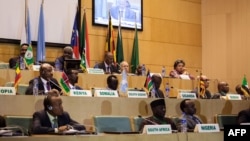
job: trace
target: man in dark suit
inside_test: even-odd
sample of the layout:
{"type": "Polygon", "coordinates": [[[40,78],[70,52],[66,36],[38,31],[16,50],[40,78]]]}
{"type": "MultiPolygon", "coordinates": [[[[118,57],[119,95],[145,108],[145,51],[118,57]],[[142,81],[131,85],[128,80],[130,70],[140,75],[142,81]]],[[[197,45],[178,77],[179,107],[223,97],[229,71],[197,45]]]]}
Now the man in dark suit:
{"type": "Polygon", "coordinates": [[[250,108],[242,110],[238,113],[237,120],[239,124],[244,123],[250,123],[250,108]]]}
{"type": "Polygon", "coordinates": [[[180,108],[183,113],[182,116],[179,117],[178,124],[177,126],[179,131],[181,131],[181,126],[183,118],[185,118],[187,123],[187,131],[193,131],[197,123],[198,124],[202,124],[202,120],[196,115],[194,114],[196,114],[196,110],[194,101],[190,99],[185,99],[183,100],[182,100],[180,104],[180,108]]]}
{"type": "Polygon", "coordinates": [[[44,108],[44,110],[38,111],[33,114],[32,133],[35,134],[40,134],[57,133],[61,133],[68,130],[72,129],[79,130],[85,130],[85,126],[81,125],[72,119],[71,118],[69,114],[63,110],[62,101],[62,100],[59,93],[56,89],[52,89],[52,90],[48,92],[48,94],[45,98],[43,102],[44,108]]]}
{"type": "Polygon", "coordinates": [[[225,99],[226,97],[226,95],[229,91],[229,84],[227,82],[221,81],[220,81],[217,86],[218,90],[218,93],[215,93],[212,97],[212,99],[225,99]]]}
{"type": "Polygon", "coordinates": [[[177,130],[177,128],[174,122],[169,118],[165,117],[166,112],[166,108],[165,101],[164,99],[159,99],[155,100],[150,103],[151,109],[153,113],[153,115],[147,118],[146,119],[148,120],[143,120],[140,126],[139,131],[141,131],[142,132],[145,125],[157,125],[166,124],[170,124],[170,125],[172,129],[173,130],[177,130]]]}
{"type": "Polygon", "coordinates": [[[81,90],[83,89],[79,86],[74,84],[78,83],[78,75],[79,71],[74,69],[68,69],[66,72],[67,77],[68,75],[69,85],[70,89],[74,89],[81,90]]]}
{"type": "Polygon", "coordinates": [[[56,89],[61,92],[61,89],[59,85],[57,80],[54,78],[53,77],[53,68],[50,64],[46,63],[45,63],[43,64],[42,64],[39,71],[40,71],[40,76],[33,79],[29,81],[29,85],[25,93],[27,95],[32,95],[33,93],[33,87],[35,82],[37,83],[36,86],[37,84],[39,94],[46,94],[49,90],[54,89],[56,89]]]}
{"type": "Polygon", "coordinates": [[[20,51],[20,55],[16,57],[10,58],[9,61],[9,68],[15,69],[17,62],[21,70],[24,69],[28,69],[25,64],[24,58],[25,56],[25,54],[29,45],[25,43],[21,45],[20,51]]]}
{"type": "Polygon", "coordinates": [[[157,74],[153,74],[151,78],[153,83],[153,88],[149,93],[149,97],[158,98],[164,98],[164,96],[163,92],[160,88],[162,81],[162,80],[161,76],[157,74]]]}
{"type": "Polygon", "coordinates": [[[73,57],[73,50],[71,46],[66,46],[63,50],[63,55],[57,58],[56,57],[55,64],[55,70],[58,71],[63,71],[64,69],[64,60],[67,59],[72,59],[73,57]]]}
{"type": "Polygon", "coordinates": [[[100,63],[95,65],[94,68],[99,68],[104,70],[105,74],[120,73],[118,66],[117,64],[115,67],[114,62],[114,57],[112,53],[110,52],[106,52],[104,57],[104,61],[100,63]]]}

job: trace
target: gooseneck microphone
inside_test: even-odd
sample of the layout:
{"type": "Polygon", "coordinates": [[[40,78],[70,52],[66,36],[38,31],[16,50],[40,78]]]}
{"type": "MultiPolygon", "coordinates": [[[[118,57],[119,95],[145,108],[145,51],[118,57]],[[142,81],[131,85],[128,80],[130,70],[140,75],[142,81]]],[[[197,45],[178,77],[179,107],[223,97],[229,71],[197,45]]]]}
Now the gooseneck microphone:
{"type": "Polygon", "coordinates": [[[155,125],[159,125],[159,124],[155,122],[148,119],[144,118],[140,115],[138,115],[139,118],[143,118],[142,119],[147,121],[155,125]]]}
{"type": "Polygon", "coordinates": [[[48,81],[54,85],[61,90],[62,90],[62,88],[54,82],[49,79],[48,81]]]}

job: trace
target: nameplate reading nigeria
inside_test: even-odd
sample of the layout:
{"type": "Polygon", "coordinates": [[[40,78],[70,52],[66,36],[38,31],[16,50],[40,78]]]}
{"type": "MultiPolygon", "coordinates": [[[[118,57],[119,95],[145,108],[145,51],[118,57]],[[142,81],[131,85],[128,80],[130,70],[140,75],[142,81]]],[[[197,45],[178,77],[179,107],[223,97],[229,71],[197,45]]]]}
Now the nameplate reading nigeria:
{"type": "Polygon", "coordinates": [[[104,74],[104,73],[103,69],[95,68],[87,68],[88,75],[89,74],[104,74]]]}
{"type": "Polygon", "coordinates": [[[242,100],[241,95],[237,94],[228,94],[226,95],[227,99],[228,100],[242,100]]]}
{"type": "Polygon", "coordinates": [[[164,124],[162,125],[145,125],[143,129],[143,133],[148,134],[168,134],[172,133],[172,130],[170,124],[164,124]]]}
{"type": "Polygon", "coordinates": [[[0,87],[0,95],[16,95],[16,91],[14,87],[0,87]]]}
{"type": "Polygon", "coordinates": [[[187,92],[180,92],[178,98],[185,99],[197,99],[196,94],[195,93],[187,92]]]}
{"type": "Polygon", "coordinates": [[[204,132],[202,133],[207,132],[220,132],[220,130],[218,124],[196,124],[194,131],[195,132],[202,132],[200,133],[204,132]]]}
{"type": "Polygon", "coordinates": [[[70,96],[79,96],[88,97],[92,97],[91,91],[89,90],[70,90],[70,96]]]}
{"type": "Polygon", "coordinates": [[[146,93],[147,92],[133,91],[128,91],[128,98],[147,98],[148,97],[146,93]]]}
{"type": "Polygon", "coordinates": [[[115,90],[95,90],[95,96],[98,97],[119,97],[118,94],[119,93],[115,90]]]}

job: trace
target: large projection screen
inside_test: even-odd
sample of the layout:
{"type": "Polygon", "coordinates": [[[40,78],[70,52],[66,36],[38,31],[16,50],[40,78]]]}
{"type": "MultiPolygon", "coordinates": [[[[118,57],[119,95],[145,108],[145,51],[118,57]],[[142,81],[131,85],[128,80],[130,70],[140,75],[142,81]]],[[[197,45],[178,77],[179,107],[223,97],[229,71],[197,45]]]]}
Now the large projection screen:
{"type": "MultiPolygon", "coordinates": [[[[46,42],[62,44],[70,44],[71,36],[77,7],[78,3],[78,0],[44,0],[44,4],[43,6],[44,14],[45,36],[45,40],[46,42]]],[[[8,39],[21,40],[22,31],[25,23],[25,0],[0,0],[0,20],[1,18],[0,26],[1,30],[0,31],[0,38],[4,39],[8,39]]],[[[43,0],[26,0],[29,9],[31,28],[31,37],[32,41],[37,41],[38,29],[39,18],[40,12],[40,7],[43,0]]]]}

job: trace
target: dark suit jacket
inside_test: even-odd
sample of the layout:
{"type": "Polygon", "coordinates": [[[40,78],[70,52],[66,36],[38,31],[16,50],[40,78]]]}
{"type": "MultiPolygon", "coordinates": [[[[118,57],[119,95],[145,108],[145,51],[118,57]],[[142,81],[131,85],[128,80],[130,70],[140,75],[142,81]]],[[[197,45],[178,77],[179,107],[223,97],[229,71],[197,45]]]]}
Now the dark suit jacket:
{"type": "Polygon", "coordinates": [[[64,58],[65,57],[61,56],[57,58],[56,57],[55,64],[55,70],[58,71],[63,71],[64,69],[64,58]]]}
{"type": "MultiPolygon", "coordinates": [[[[42,111],[35,112],[33,115],[32,133],[35,134],[42,134],[53,133],[54,131],[54,129],[53,129],[49,118],[45,110],[40,110],[42,111]]],[[[85,130],[85,126],[81,125],[75,121],[71,119],[69,114],[67,112],[63,112],[63,114],[59,116],[58,117],[58,127],[66,125],[71,125],[74,129],[79,130],[85,130]]]]}
{"type": "MultiPolygon", "coordinates": [[[[120,73],[118,66],[111,65],[110,69],[111,73],[120,73]]],[[[96,68],[103,69],[106,74],[106,70],[105,63],[103,62],[98,64],[93,68],[96,68]]]]}
{"type": "MultiPolygon", "coordinates": [[[[29,81],[29,85],[25,93],[27,95],[33,95],[33,83],[34,79],[37,79],[38,81],[38,86],[39,94],[45,94],[44,91],[45,91],[44,88],[43,83],[40,77],[36,77],[38,78],[35,78],[29,81]]],[[[61,92],[61,88],[57,87],[60,86],[57,80],[53,78],[51,78],[51,80],[53,83],[50,83],[51,87],[51,89],[56,89],[60,92],[61,92]],[[56,84],[53,84],[54,82],[56,84]]]]}
{"type": "Polygon", "coordinates": [[[172,129],[173,130],[177,130],[177,128],[175,124],[170,118],[166,118],[166,117],[162,120],[158,120],[154,117],[152,116],[147,118],[146,119],[148,120],[143,120],[140,126],[139,131],[141,131],[142,132],[145,125],[154,125],[152,122],[153,122],[157,124],[161,125],[162,124],[170,124],[172,129]],[[151,122],[149,121],[153,121],[151,122]]]}
{"type": "MultiPolygon", "coordinates": [[[[20,56],[16,57],[14,57],[9,59],[9,68],[15,69],[16,67],[17,62],[19,65],[19,69],[20,67],[20,56]]],[[[24,69],[29,69],[27,67],[24,69]]]]}
{"type": "Polygon", "coordinates": [[[239,124],[242,123],[250,123],[250,108],[248,109],[246,109],[239,112],[238,115],[237,120],[239,124]]]}
{"type": "MultiPolygon", "coordinates": [[[[164,98],[164,94],[162,90],[158,89],[159,90],[155,90],[155,97],[158,98],[164,98]]],[[[149,93],[149,97],[153,96],[152,95],[152,89],[149,93]]]]}

